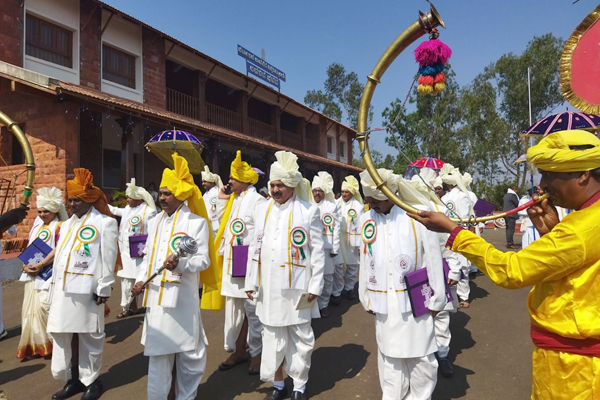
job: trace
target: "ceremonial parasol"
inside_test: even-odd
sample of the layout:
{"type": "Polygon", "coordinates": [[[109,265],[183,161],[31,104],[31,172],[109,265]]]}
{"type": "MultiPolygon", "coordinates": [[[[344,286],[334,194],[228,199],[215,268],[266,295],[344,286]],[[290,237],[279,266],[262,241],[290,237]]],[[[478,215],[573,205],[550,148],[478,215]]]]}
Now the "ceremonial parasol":
{"type": "Polygon", "coordinates": [[[522,155],[513,163],[516,164],[520,164],[524,162],[526,162],[527,157],[525,153],[524,155],[522,155]]]}
{"type": "Polygon", "coordinates": [[[436,170],[440,170],[443,166],[445,163],[444,161],[431,157],[423,157],[425,158],[420,158],[414,161],[407,166],[412,167],[423,168],[425,167],[430,168],[436,170]]]}
{"type": "Polygon", "coordinates": [[[201,157],[201,153],[204,147],[200,141],[193,135],[187,132],[179,130],[168,130],[159,133],[151,138],[146,145],[147,149],[165,163],[170,168],[174,168],[174,163],[172,157],[172,153],[177,153],[187,160],[190,173],[196,175],[201,173],[205,164],[201,157]]]}
{"type": "Polygon", "coordinates": [[[265,175],[265,174],[261,169],[254,167],[252,167],[252,171],[253,169],[255,173],[256,172],[259,177],[261,177],[265,175]]]}
{"type": "Polygon", "coordinates": [[[520,133],[524,136],[528,136],[541,135],[545,136],[554,132],[565,130],[579,129],[591,131],[595,131],[600,123],[600,116],[591,114],[587,114],[580,112],[565,111],[565,112],[548,116],[542,119],[520,133]]]}

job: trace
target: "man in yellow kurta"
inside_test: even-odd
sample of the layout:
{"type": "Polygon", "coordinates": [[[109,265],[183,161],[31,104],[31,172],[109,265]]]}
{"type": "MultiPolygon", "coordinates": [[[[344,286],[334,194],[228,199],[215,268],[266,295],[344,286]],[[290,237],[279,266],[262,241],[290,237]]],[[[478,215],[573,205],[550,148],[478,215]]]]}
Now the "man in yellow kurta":
{"type": "Polygon", "coordinates": [[[459,227],[442,214],[420,211],[418,215],[411,215],[432,230],[452,233],[447,243],[449,249],[463,254],[498,285],[512,289],[533,285],[527,301],[531,322],[531,334],[535,347],[533,355],[533,384],[531,398],[535,400],[553,400],[594,399],[600,391],[600,224],[600,140],[588,132],[577,130],[552,133],[528,150],[527,157],[539,170],[542,176],[540,186],[551,196],[529,210],[529,216],[542,237],[519,252],[501,252],[478,236],[459,227]],[[555,206],[576,210],[559,222],[555,206]]]}

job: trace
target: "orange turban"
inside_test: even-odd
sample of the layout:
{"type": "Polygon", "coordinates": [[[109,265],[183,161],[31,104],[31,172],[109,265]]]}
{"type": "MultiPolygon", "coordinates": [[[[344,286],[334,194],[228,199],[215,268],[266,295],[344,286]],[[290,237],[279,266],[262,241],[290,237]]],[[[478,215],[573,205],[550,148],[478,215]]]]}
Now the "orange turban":
{"type": "Polygon", "coordinates": [[[101,213],[108,216],[112,216],[108,207],[106,197],[103,191],[99,188],[93,185],[93,176],[89,170],[82,168],[74,168],[75,179],[67,181],[67,194],[69,198],[73,197],[77,197],[86,203],[90,203],[101,213]]]}

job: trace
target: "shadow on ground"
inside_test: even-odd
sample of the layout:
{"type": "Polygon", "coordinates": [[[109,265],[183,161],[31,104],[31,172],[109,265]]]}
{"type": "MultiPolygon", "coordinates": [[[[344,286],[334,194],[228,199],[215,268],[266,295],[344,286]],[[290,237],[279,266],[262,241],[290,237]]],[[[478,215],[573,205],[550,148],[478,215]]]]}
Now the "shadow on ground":
{"type": "Polygon", "coordinates": [[[258,375],[248,375],[248,369],[249,363],[246,362],[226,371],[222,371],[217,369],[208,377],[206,381],[199,386],[197,400],[204,399],[232,399],[243,394],[247,394],[257,392],[266,394],[269,388],[259,388],[263,383],[258,375]]]}
{"type": "Polygon", "coordinates": [[[124,341],[130,336],[136,332],[142,326],[144,319],[144,315],[134,316],[118,320],[105,325],[105,330],[106,338],[112,338],[106,342],[115,345],[124,341]]]}
{"type": "Polygon", "coordinates": [[[148,357],[145,357],[142,352],[137,354],[110,367],[108,371],[100,376],[101,379],[107,391],[113,389],[132,383],[142,378],[147,375],[148,367],[148,357]]]}
{"type": "Polygon", "coordinates": [[[25,377],[29,375],[37,372],[44,368],[45,368],[45,364],[41,363],[39,364],[35,364],[31,365],[23,366],[9,370],[0,372],[0,385],[3,385],[9,382],[25,377]]]}
{"type": "Polygon", "coordinates": [[[349,300],[344,296],[342,296],[340,306],[334,306],[330,303],[328,307],[331,313],[330,317],[326,318],[317,318],[312,320],[312,326],[316,340],[324,333],[334,328],[341,327],[342,325],[342,316],[348,312],[350,308],[359,302],[358,296],[353,300],[349,300]]]}

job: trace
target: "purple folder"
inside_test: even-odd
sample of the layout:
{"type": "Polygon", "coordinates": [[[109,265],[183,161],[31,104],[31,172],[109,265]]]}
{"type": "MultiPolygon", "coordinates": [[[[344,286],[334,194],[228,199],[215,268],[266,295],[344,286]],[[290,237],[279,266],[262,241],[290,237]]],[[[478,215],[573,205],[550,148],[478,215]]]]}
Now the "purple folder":
{"type": "Polygon", "coordinates": [[[245,277],[247,268],[248,253],[249,245],[237,245],[232,247],[232,277],[245,277]]]}
{"type": "Polygon", "coordinates": [[[143,249],[144,251],[146,240],[147,242],[148,235],[140,235],[136,236],[130,236],[129,239],[130,258],[138,258],[143,256],[143,249]]]}
{"type": "MultiPolygon", "coordinates": [[[[42,262],[45,257],[52,251],[52,248],[39,238],[37,238],[17,257],[26,265],[33,264],[42,262]]],[[[50,278],[52,274],[52,263],[42,269],[38,275],[43,279],[46,280],[50,278]]]]}
{"type": "MultiPolygon", "coordinates": [[[[413,315],[416,318],[429,312],[429,299],[433,296],[434,292],[429,283],[427,272],[427,268],[422,268],[406,275],[405,276],[405,281],[413,315]]],[[[446,297],[448,302],[452,302],[452,298],[450,294],[449,288],[446,283],[446,297]]]]}
{"type": "Polygon", "coordinates": [[[486,201],[480,199],[479,198],[473,207],[474,212],[477,217],[481,217],[489,215],[494,211],[495,207],[495,205],[486,201]]]}

